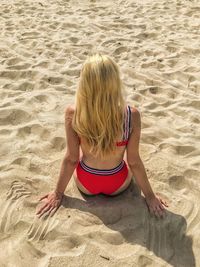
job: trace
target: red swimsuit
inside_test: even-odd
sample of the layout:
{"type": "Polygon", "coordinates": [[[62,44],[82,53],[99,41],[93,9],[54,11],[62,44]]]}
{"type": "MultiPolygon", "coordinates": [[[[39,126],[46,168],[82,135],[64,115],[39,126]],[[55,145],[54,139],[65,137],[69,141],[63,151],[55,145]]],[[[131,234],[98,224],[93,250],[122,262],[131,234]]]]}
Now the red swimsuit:
{"type": "MultiPolygon", "coordinates": [[[[103,170],[92,168],[88,166],[81,160],[78,164],[76,168],[76,171],[77,177],[79,181],[87,190],[93,194],[100,194],[98,193],[110,194],[114,193],[124,182],[126,179],[128,175],[128,170],[126,162],[123,159],[122,161],[118,166],[112,169],[103,169],[103,170]]],[[[119,146],[127,145],[130,133],[130,128],[131,110],[129,105],[127,105],[126,110],[126,117],[124,125],[123,140],[115,144],[119,146]]]]}

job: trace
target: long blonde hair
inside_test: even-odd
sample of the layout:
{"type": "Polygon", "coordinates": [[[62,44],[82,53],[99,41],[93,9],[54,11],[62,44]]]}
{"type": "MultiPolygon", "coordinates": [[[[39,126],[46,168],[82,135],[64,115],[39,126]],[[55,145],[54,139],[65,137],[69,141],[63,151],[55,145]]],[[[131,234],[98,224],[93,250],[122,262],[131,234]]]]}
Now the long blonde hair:
{"type": "Polygon", "coordinates": [[[78,135],[84,137],[85,140],[90,149],[90,153],[97,157],[104,158],[116,152],[116,138],[123,133],[123,125],[125,109],[125,102],[123,92],[124,87],[120,78],[120,73],[117,64],[109,56],[105,55],[96,54],[87,58],[82,67],[80,77],[78,90],[77,90],[75,99],[76,107],[72,122],[72,126],[78,135]]]}

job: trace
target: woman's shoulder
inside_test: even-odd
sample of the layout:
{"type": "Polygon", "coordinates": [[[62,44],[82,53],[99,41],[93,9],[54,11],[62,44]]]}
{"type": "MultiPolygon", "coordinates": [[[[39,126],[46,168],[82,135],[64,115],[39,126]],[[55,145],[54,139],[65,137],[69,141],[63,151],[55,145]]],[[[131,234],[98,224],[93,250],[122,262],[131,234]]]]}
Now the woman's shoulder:
{"type": "Polygon", "coordinates": [[[73,105],[68,105],[65,109],[65,121],[71,125],[73,118],[75,110],[75,106],[73,105]]]}
{"type": "Polygon", "coordinates": [[[129,106],[131,111],[131,115],[134,116],[139,116],[140,114],[139,109],[135,107],[132,105],[128,105],[130,104],[126,105],[129,106]]]}
{"type": "Polygon", "coordinates": [[[141,118],[139,109],[131,105],[129,105],[131,112],[131,129],[135,126],[140,126],[141,122],[141,118]]]}
{"type": "Polygon", "coordinates": [[[134,105],[127,104],[127,106],[129,106],[132,114],[133,112],[134,114],[139,113],[139,109],[133,106],[134,105]]]}
{"type": "Polygon", "coordinates": [[[73,115],[75,111],[75,105],[73,104],[69,104],[65,109],[65,116],[69,117],[73,117],[73,115]]]}

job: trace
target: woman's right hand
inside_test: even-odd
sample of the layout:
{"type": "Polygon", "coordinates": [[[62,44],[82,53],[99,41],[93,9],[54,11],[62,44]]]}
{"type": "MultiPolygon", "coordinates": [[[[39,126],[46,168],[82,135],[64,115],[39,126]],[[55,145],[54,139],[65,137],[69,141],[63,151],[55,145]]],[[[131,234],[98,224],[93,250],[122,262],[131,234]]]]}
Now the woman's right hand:
{"type": "Polygon", "coordinates": [[[44,205],[41,206],[36,213],[36,215],[38,215],[39,219],[45,212],[49,212],[46,214],[50,214],[50,212],[52,217],[57,210],[61,204],[63,196],[63,194],[59,193],[55,192],[57,191],[52,191],[47,194],[41,197],[40,197],[39,201],[43,200],[44,204],[44,205]]]}
{"type": "Polygon", "coordinates": [[[165,214],[165,210],[164,206],[169,207],[167,203],[167,202],[157,195],[152,195],[154,196],[147,198],[146,196],[145,200],[150,213],[153,215],[154,215],[159,218],[159,217],[163,218],[165,214]]]}

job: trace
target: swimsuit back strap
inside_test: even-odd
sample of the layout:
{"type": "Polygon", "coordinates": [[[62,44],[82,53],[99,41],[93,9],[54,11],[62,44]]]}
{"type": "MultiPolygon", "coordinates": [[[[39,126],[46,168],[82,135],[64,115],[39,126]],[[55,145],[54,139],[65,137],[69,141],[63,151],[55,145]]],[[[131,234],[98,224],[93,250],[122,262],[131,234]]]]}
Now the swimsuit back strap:
{"type": "Polygon", "coordinates": [[[123,140],[128,140],[130,134],[130,130],[131,114],[131,109],[129,105],[127,105],[126,108],[125,115],[125,119],[123,127],[124,131],[123,132],[123,140]]]}

